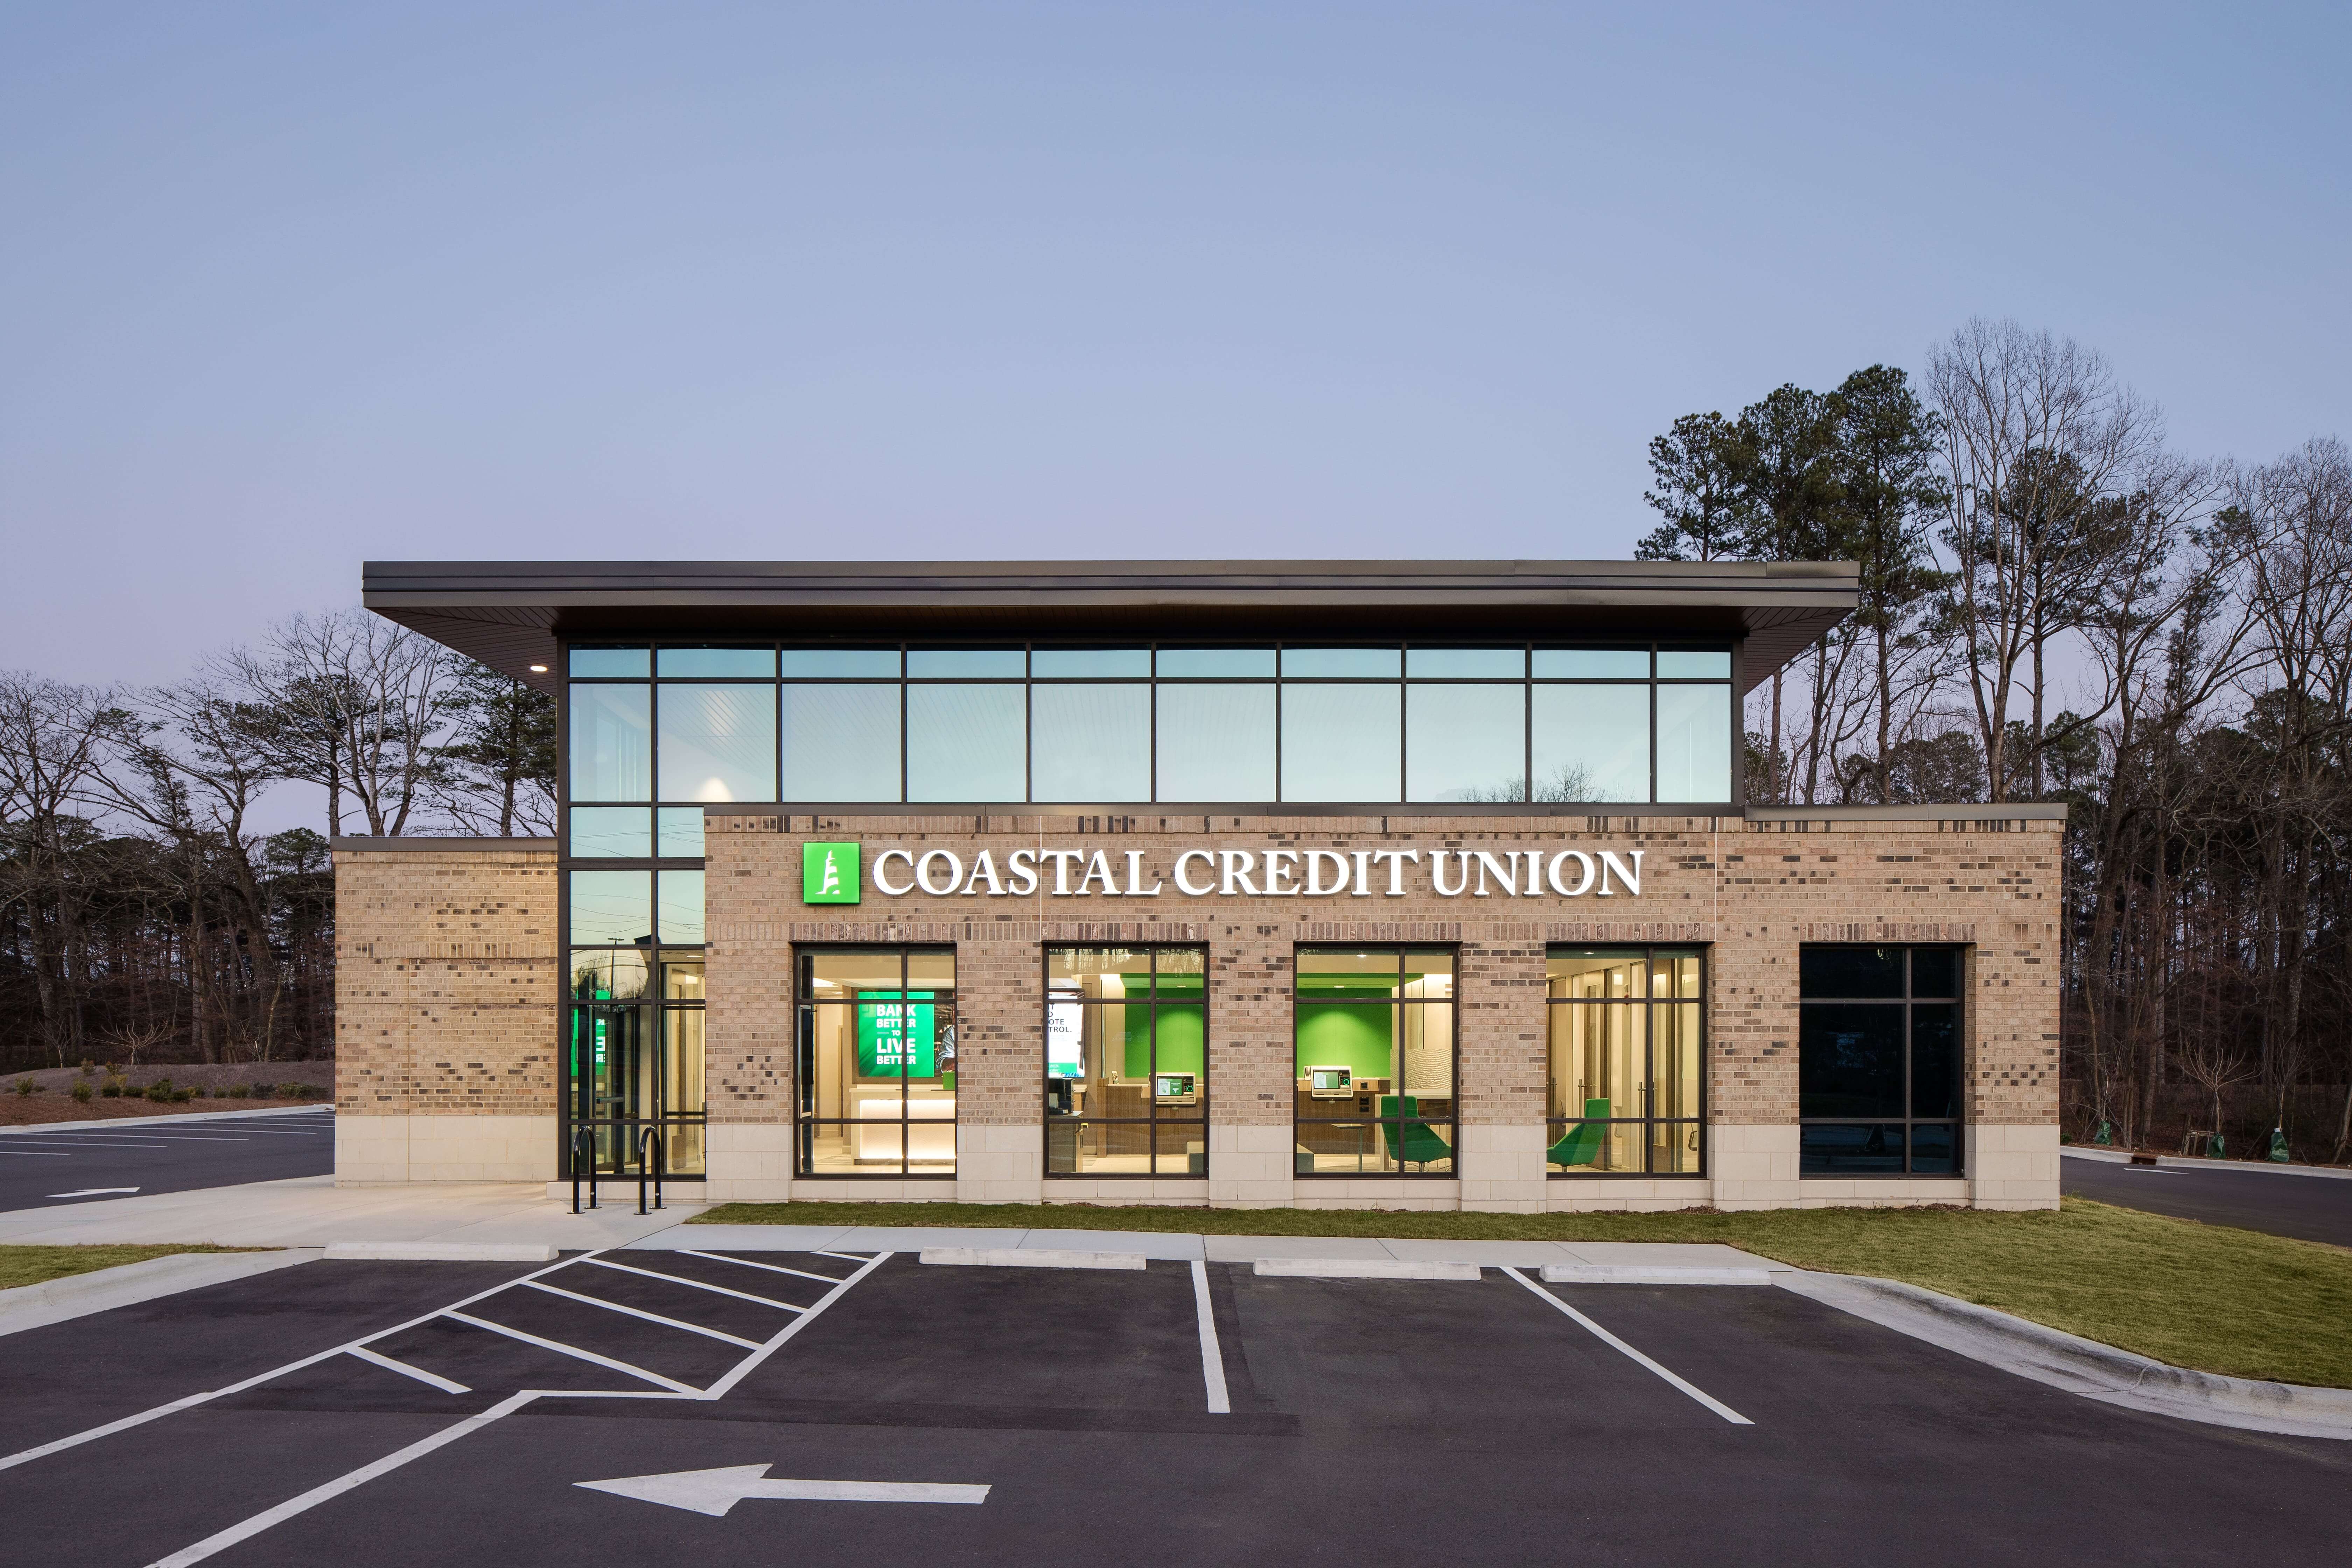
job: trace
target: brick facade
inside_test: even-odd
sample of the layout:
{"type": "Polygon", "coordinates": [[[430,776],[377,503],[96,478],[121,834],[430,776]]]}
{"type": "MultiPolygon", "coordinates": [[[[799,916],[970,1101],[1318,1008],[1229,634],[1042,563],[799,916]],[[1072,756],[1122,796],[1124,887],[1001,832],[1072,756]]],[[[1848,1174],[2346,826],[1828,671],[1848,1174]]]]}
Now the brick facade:
{"type": "Polygon", "coordinates": [[[337,840],[336,1083],[339,1184],[425,1180],[547,1179],[554,1175],[558,1085],[558,877],[554,843],[541,840],[337,840]]]}
{"type": "MultiPolygon", "coordinates": [[[[1712,817],[825,816],[720,806],[708,816],[709,1194],[715,1198],[892,1197],[1543,1209],[1934,1202],[2042,1208],[2057,1201],[2059,822],[2044,808],[1820,808],[1712,817]],[[1958,1178],[1797,1179],[1797,952],[1808,942],[1948,942],[1967,946],[1965,1175],[1958,1178]],[[1040,1123],[1044,943],[1199,942],[1210,950],[1209,1177],[1044,1181],[1040,1123]],[[1457,947],[1460,1155],[1454,1179],[1294,1180],[1291,964],[1298,943],[1436,942],[1457,947]],[[795,1180],[792,1166],[796,953],[809,945],[939,943],[957,952],[959,1173],[954,1180],[795,1180]],[[1698,944],[1707,948],[1707,1166],[1705,1175],[1549,1179],[1543,1163],[1547,1015],[1543,952],[1550,944],[1698,944]],[[874,884],[878,852],[947,850],[967,868],[979,853],[1104,848],[1124,879],[1130,851],[1160,897],[1055,896],[1050,869],[1033,896],[885,896],[874,884]],[[1180,853],[1210,847],[1254,851],[1420,849],[1424,859],[1391,898],[1376,864],[1367,896],[1179,896],[1171,870],[1180,853]],[[1426,858],[1436,851],[1642,853],[1641,893],[1517,896],[1433,891],[1426,858]],[[803,904],[801,844],[811,839],[865,845],[865,898],[854,908],[803,904]]],[[[509,849],[338,855],[343,947],[341,1096],[353,1116],[553,1115],[556,979],[551,853],[509,849]]]]}

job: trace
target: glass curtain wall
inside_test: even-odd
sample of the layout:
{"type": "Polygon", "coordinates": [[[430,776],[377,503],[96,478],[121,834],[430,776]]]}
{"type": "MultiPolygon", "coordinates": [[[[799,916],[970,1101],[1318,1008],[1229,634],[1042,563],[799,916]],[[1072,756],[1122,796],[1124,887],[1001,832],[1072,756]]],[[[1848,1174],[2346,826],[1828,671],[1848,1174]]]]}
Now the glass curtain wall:
{"type": "Polygon", "coordinates": [[[775,653],[772,646],[678,645],[572,648],[567,655],[561,859],[564,938],[570,955],[564,1055],[565,1163],[588,1155],[600,1173],[633,1173],[646,1149],[663,1148],[671,1175],[704,1173],[704,803],[775,798],[775,653]]]}
{"type": "Polygon", "coordinates": [[[1454,1176],[1457,1130],[1454,955],[1448,948],[1348,946],[1297,949],[1295,981],[1295,1171],[1298,1176],[1454,1176]]]}
{"type": "Polygon", "coordinates": [[[1045,952],[1046,986],[1044,1018],[1045,1173],[1049,1176],[1205,1176],[1207,1173],[1207,1067],[1204,952],[1197,947],[1049,947],[1045,952]]]}
{"type": "Polygon", "coordinates": [[[1807,945],[1800,951],[1800,1175],[1954,1176],[1960,1173],[1963,1047],[1961,1004],[1962,952],[1959,948],[1807,945]]]}
{"type": "Polygon", "coordinates": [[[1730,651],[1638,643],[1616,647],[1268,644],[1258,646],[735,647],[574,647],[570,654],[568,832],[573,856],[627,859],[698,855],[700,802],[772,801],[816,804],[1002,802],[1730,804],[1734,725],[1730,651]]]}
{"type": "Polygon", "coordinates": [[[1547,1166],[1551,1176],[1700,1174],[1704,1157],[1703,957],[1698,950],[1554,947],[1548,952],[1549,1039],[1547,1166]]]}
{"type": "Polygon", "coordinates": [[[953,1176],[956,1167],[955,957],[951,951],[903,948],[804,951],[799,962],[797,1173],[805,1176],[953,1176]]]}

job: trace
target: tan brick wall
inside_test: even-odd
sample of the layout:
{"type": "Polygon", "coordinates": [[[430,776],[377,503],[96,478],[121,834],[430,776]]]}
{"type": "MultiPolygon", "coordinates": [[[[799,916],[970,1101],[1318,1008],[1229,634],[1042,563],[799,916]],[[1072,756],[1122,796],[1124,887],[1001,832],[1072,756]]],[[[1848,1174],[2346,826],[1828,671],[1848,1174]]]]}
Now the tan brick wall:
{"type": "Polygon", "coordinates": [[[1297,943],[1423,942],[1460,944],[1461,1118],[1466,1126],[1539,1121],[1545,1089],[1544,946],[1549,942],[1711,944],[1710,1120],[1780,1126],[1796,1120],[1797,945],[1818,940],[1972,943],[1968,1114],[1973,1121],[2041,1123],[2055,1120],[2057,823],[1837,820],[1783,825],[1731,818],[1423,818],[813,816],[729,814],[711,816],[709,898],[712,1117],[766,1121],[790,1118],[793,951],[831,942],[952,943],[959,956],[960,1118],[975,1125],[1034,1123],[1042,1069],[1038,947],[1046,942],[1206,942],[1211,949],[1212,1112],[1221,1124],[1282,1126],[1291,1120],[1291,955],[1297,943]],[[871,884],[879,848],[949,849],[968,867],[978,853],[1080,844],[1108,848],[1123,877],[1127,851],[1141,851],[1148,879],[1168,880],[1177,855],[1208,843],[1258,851],[1273,848],[1642,849],[1641,897],[1437,897],[1423,865],[1409,870],[1406,896],[1183,898],[1171,887],[1155,900],[1052,896],[1049,879],[1031,897],[884,897],[871,884]],[[857,839],[866,846],[865,903],[835,910],[802,905],[800,845],[807,839],[857,839]]]}
{"type": "Polygon", "coordinates": [[[551,1116],[557,1098],[558,880],[553,846],[540,849],[468,847],[457,839],[446,848],[337,849],[336,1096],[340,1116],[551,1116]]]}

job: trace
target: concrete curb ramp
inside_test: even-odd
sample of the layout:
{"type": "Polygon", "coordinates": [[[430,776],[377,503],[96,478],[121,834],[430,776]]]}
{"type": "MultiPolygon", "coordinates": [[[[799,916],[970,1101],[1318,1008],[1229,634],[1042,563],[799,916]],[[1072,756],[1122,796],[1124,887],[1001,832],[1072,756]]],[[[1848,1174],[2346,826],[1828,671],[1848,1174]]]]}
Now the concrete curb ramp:
{"type": "Polygon", "coordinates": [[[158,1258],[0,1291],[0,1336],[14,1333],[317,1260],[321,1254],[316,1247],[235,1254],[185,1254],[158,1258]]]}
{"type": "Polygon", "coordinates": [[[1547,1265],[1541,1270],[1541,1279],[1549,1283],[1736,1286],[1769,1286],[1773,1282],[1774,1270],[1755,1268],[1591,1264],[1547,1265]]]}
{"type": "Polygon", "coordinates": [[[926,1265],[1133,1270],[1144,1269],[1147,1260],[1142,1254],[1029,1248],[939,1247],[919,1251],[919,1262],[926,1265]]]}
{"type": "Polygon", "coordinates": [[[549,1243],[379,1242],[351,1241],[331,1243],[323,1253],[329,1260],[553,1262],[560,1255],[558,1247],[549,1243]]]}
{"type": "Polygon", "coordinates": [[[1775,1274],[1775,1283],[1787,1289],[2011,1373],[2110,1405],[2207,1424],[2290,1436],[2352,1440],[2352,1390],[2312,1387],[2211,1374],[2175,1366],[1904,1282],[1865,1277],[1790,1272],[1775,1274]]]}
{"type": "Polygon", "coordinates": [[[1482,1276],[1479,1264],[1385,1259],[1259,1258],[1254,1263],[1254,1273],[1259,1277],[1476,1281],[1482,1276]]]}

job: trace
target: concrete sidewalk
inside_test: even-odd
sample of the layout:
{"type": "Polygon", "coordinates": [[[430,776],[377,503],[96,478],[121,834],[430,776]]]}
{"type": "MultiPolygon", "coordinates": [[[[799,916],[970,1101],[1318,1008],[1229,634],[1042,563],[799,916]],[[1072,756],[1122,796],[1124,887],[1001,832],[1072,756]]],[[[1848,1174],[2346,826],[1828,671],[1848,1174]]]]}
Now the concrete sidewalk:
{"type": "Polygon", "coordinates": [[[227,1246],[306,1247],[341,1242],[539,1242],[571,1250],[616,1247],[672,1227],[705,1205],[676,1205],[643,1218],[635,1214],[634,1189],[625,1204],[608,1189],[603,1208],[576,1216],[546,1197],[542,1184],[468,1184],[430,1187],[337,1188],[331,1174],[136,1197],[0,1214],[0,1243],[47,1245],[210,1243],[227,1246]]]}
{"type": "Polygon", "coordinates": [[[322,1247],[339,1242],[458,1243],[543,1243],[567,1250],[622,1247],[653,1249],[907,1251],[948,1247],[1110,1252],[1168,1259],[1247,1262],[1262,1258],[1372,1259],[1521,1266],[1639,1263],[1655,1268],[1785,1268],[1731,1247],[1708,1244],[1417,1240],[993,1227],[683,1225],[707,1205],[683,1204],[644,1217],[635,1213],[634,1194],[607,1190],[602,1209],[574,1216],[536,1183],[338,1189],[327,1175],[0,1214],[0,1244],[205,1243],[253,1247],[322,1247]]]}

